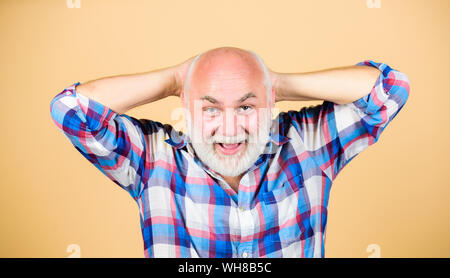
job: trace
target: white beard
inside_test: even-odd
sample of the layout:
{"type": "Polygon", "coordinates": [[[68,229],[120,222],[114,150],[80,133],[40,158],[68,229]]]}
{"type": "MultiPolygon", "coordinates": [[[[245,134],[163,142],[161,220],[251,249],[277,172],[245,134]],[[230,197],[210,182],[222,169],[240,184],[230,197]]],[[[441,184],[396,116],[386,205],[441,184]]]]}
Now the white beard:
{"type": "Polygon", "coordinates": [[[269,133],[272,124],[270,109],[268,113],[262,117],[256,134],[240,134],[236,136],[228,136],[216,135],[203,139],[201,132],[202,128],[192,128],[190,119],[188,117],[187,126],[188,134],[191,139],[192,146],[200,160],[207,166],[221,175],[232,177],[238,176],[247,170],[257,161],[258,157],[262,154],[269,139],[269,133]],[[242,141],[247,139],[245,149],[233,155],[226,155],[218,153],[215,149],[214,142],[220,142],[233,143],[242,141]]]}

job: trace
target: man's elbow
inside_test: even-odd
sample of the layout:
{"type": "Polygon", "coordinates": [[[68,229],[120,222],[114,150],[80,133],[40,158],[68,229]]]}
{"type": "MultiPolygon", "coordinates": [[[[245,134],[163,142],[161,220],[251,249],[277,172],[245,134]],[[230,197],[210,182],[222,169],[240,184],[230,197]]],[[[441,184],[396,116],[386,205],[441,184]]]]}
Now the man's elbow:
{"type": "Polygon", "coordinates": [[[53,98],[50,103],[50,114],[53,121],[57,127],[61,129],[64,122],[65,121],[67,121],[68,112],[76,105],[75,100],[74,98],[67,95],[66,96],[67,91],[65,91],[60,93],[53,98]]]}
{"type": "Polygon", "coordinates": [[[405,73],[399,71],[393,70],[394,78],[391,78],[387,80],[388,84],[385,84],[390,86],[389,94],[395,94],[398,102],[399,102],[400,106],[402,106],[405,104],[409,97],[410,91],[410,81],[408,77],[405,73]]]}

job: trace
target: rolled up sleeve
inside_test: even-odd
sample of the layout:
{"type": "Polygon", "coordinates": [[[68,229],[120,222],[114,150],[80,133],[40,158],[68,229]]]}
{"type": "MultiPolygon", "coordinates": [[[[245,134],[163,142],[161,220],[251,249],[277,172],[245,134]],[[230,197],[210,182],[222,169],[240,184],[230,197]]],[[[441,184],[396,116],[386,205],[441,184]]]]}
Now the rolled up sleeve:
{"type": "Polygon", "coordinates": [[[383,63],[377,63],[369,60],[355,64],[362,66],[369,66],[378,68],[381,72],[372,89],[368,94],[348,104],[337,104],[326,100],[320,105],[306,107],[298,111],[289,111],[294,121],[307,149],[315,160],[330,179],[334,180],[343,167],[358,154],[369,146],[377,142],[381,134],[402,108],[405,104],[409,96],[410,84],[408,77],[403,73],[394,69],[383,63]]]}
{"type": "Polygon", "coordinates": [[[76,88],[80,83],[80,81],[66,88],[52,99],[50,106],[51,115],[54,123],[71,142],[80,153],[111,180],[130,193],[133,198],[137,198],[141,192],[141,182],[146,156],[145,152],[146,148],[142,126],[140,121],[127,115],[121,115],[107,107],[77,92],[76,88]]]}

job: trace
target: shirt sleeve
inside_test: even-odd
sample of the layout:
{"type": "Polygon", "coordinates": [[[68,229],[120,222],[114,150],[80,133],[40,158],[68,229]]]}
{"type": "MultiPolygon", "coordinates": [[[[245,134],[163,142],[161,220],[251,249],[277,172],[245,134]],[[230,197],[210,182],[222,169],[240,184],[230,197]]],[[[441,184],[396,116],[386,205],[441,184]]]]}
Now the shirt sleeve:
{"type": "Polygon", "coordinates": [[[289,111],[288,114],[311,156],[330,179],[334,180],[343,167],[359,153],[377,141],[383,131],[405,104],[408,98],[410,89],[408,77],[403,73],[396,70],[383,63],[378,63],[367,60],[355,65],[369,66],[378,68],[381,72],[369,94],[351,103],[341,104],[325,101],[320,105],[305,107],[298,111],[289,111]]]}
{"type": "Polygon", "coordinates": [[[133,198],[138,198],[142,190],[142,175],[144,171],[146,152],[146,143],[143,131],[144,127],[142,122],[127,115],[121,115],[107,107],[77,92],[75,87],[80,85],[80,81],[66,88],[52,99],[50,107],[52,119],[56,125],[71,142],[80,153],[111,180],[130,193],[133,198]]]}

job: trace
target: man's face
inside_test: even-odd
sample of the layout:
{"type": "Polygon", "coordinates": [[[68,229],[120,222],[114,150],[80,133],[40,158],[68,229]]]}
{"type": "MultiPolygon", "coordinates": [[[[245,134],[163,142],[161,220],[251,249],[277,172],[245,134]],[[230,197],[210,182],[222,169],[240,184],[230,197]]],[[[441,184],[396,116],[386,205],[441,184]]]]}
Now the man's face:
{"type": "Polygon", "coordinates": [[[269,132],[271,124],[271,112],[268,106],[267,92],[263,82],[263,73],[257,64],[252,67],[238,59],[234,60],[229,58],[220,62],[199,64],[192,77],[192,84],[189,93],[191,119],[188,119],[188,133],[192,140],[192,145],[201,161],[215,171],[224,176],[238,176],[252,166],[262,152],[269,139],[269,132]]]}

